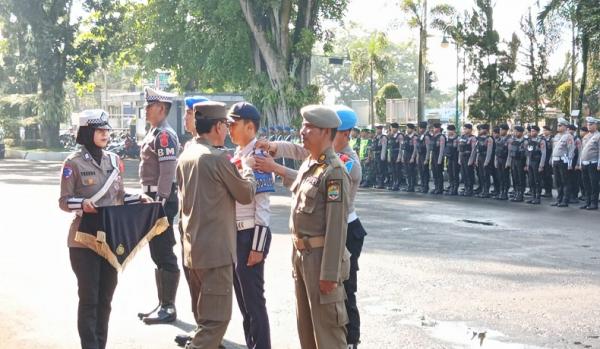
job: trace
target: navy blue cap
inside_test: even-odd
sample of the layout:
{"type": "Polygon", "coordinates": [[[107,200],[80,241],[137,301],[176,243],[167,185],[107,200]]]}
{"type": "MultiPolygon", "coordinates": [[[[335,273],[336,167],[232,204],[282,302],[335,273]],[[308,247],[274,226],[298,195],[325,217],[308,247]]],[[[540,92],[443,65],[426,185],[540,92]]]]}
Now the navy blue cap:
{"type": "Polygon", "coordinates": [[[508,125],[504,123],[505,124],[501,124],[500,127],[499,125],[500,129],[505,130],[509,130],[509,126],[508,125]]]}
{"type": "Polygon", "coordinates": [[[412,129],[414,130],[416,128],[414,124],[412,123],[407,123],[407,125],[406,125],[408,129],[412,129]]]}
{"type": "Polygon", "coordinates": [[[451,125],[453,124],[449,125],[448,124],[447,129],[449,131],[455,131],[456,129],[455,125],[451,125]]]}
{"type": "Polygon", "coordinates": [[[468,123],[464,124],[463,127],[467,129],[471,129],[473,128],[472,124],[468,123]]]}
{"type": "Polygon", "coordinates": [[[530,130],[534,130],[539,132],[540,130],[539,126],[535,125],[531,126],[530,125],[530,130]]]}
{"type": "Polygon", "coordinates": [[[428,125],[427,121],[422,121],[420,122],[419,122],[418,126],[420,127],[418,128],[425,129],[429,126],[428,125]]]}
{"type": "Polygon", "coordinates": [[[525,130],[526,129],[522,126],[516,125],[518,126],[514,126],[514,130],[517,132],[524,132],[525,130]]]}
{"type": "Polygon", "coordinates": [[[228,113],[229,116],[235,119],[251,120],[260,122],[261,117],[259,112],[256,107],[251,104],[247,102],[238,102],[231,107],[228,113]]]}
{"type": "Polygon", "coordinates": [[[209,99],[203,96],[192,96],[184,98],[184,101],[187,109],[193,109],[194,104],[201,102],[204,102],[209,100],[209,99]]]}

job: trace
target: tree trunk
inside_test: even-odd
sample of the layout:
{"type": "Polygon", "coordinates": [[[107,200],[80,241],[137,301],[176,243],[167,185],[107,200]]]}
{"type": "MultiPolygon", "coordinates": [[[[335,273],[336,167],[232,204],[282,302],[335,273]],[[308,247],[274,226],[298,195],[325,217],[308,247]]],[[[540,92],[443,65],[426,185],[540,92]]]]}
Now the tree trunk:
{"type": "Polygon", "coordinates": [[[571,64],[571,86],[570,91],[569,110],[569,114],[568,116],[570,120],[572,110],[574,109],[575,103],[575,87],[576,65],[576,43],[575,24],[573,20],[572,25],[572,41],[571,64]]]}
{"type": "Polygon", "coordinates": [[[423,0],[423,9],[422,20],[420,28],[420,37],[418,71],[418,99],[417,114],[419,122],[424,120],[425,98],[425,74],[426,50],[427,28],[427,0],[423,0]]]}
{"type": "Polygon", "coordinates": [[[582,64],[583,68],[581,80],[580,84],[580,88],[578,102],[579,115],[578,116],[578,125],[582,125],[583,117],[583,104],[586,85],[587,79],[589,48],[589,36],[587,33],[583,33],[582,36],[581,50],[582,54],[582,64]]]}

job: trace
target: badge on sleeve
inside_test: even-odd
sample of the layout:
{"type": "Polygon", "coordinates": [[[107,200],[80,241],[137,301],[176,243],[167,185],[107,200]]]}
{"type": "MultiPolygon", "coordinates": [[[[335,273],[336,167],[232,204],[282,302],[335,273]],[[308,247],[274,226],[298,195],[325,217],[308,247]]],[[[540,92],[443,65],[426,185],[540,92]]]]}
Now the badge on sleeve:
{"type": "Polygon", "coordinates": [[[73,170],[71,166],[69,164],[65,164],[63,168],[63,172],[62,174],[63,178],[68,179],[72,176],[73,172],[73,170]]]}
{"type": "Polygon", "coordinates": [[[327,183],[327,202],[341,202],[342,200],[342,181],[338,179],[334,179],[336,180],[328,180],[327,183]]]}
{"type": "Polygon", "coordinates": [[[155,143],[155,148],[158,159],[159,162],[163,161],[167,161],[176,160],[176,143],[172,136],[170,135],[168,131],[164,130],[157,135],[155,143]]]}

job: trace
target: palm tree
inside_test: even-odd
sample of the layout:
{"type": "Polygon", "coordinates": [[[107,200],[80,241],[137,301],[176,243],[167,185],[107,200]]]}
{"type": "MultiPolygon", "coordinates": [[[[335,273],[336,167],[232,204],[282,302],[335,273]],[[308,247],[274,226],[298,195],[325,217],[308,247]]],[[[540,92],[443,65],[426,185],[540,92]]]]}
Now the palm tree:
{"type": "Polygon", "coordinates": [[[386,72],[391,60],[386,51],[390,44],[385,34],[380,32],[375,32],[365,41],[360,41],[353,44],[350,49],[351,67],[351,78],[359,84],[369,78],[370,84],[369,115],[369,123],[373,125],[374,119],[374,110],[373,106],[374,92],[374,72],[380,80],[382,79],[386,72]]]}

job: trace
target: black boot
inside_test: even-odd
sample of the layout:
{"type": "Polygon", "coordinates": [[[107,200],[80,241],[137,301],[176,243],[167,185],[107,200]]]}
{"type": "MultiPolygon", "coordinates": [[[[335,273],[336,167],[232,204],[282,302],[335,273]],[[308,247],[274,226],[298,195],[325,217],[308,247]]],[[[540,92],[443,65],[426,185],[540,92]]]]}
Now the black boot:
{"type": "Polygon", "coordinates": [[[171,272],[164,270],[156,270],[157,276],[157,287],[159,283],[160,285],[158,290],[159,294],[160,305],[155,311],[143,318],[144,323],[149,325],[154,324],[161,324],[174,322],[176,320],[177,316],[175,305],[175,299],[180,275],[179,271],[175,272],[171,272]]]}

